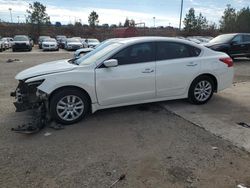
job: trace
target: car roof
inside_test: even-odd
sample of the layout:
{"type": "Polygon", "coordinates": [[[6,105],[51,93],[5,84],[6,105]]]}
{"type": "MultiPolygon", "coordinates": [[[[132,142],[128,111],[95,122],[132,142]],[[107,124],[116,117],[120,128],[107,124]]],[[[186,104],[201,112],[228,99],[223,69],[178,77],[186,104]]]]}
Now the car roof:
{"type": "Polygon", "coordinates": [[[120,43],[129,44],[133,43],[150,42],[158,42],[156,41],[161,42],[159,41],[165,42],[163,41],[168,42],[175,42],[182,43],[193,46],[200,48],[202,48],[202,46],[194,43],[195,42],[191,42],[183,39],[180,39],[172,37],[163,37],[148,36],[144,37],[139,37],[123,38],[123,39],[121,38],[117,41],[120,43]]]}

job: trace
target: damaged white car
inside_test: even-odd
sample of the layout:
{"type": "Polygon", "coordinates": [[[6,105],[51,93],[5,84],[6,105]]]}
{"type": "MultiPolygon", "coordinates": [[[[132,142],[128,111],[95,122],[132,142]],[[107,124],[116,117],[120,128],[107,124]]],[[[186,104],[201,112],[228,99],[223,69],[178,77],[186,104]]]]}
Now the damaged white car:
{"type": "Polygon", "coordinates": [[[214,92],[220,91],[231,86],[233,79],[234,72],[232,59],[227,55],[223,53],[213,51],[205,47],[186,41],[174,38],[154,37],[138,37],[117,40],[112,40],[103,44],[79,59],[63,60],[42,64],[25,70],[16,75],[16,79],[20,81],[16,91],[11,94],[18,100],[14,103],[18,111],[26,110],[31,108],[35,108],[43,104],[46,108],[47,113],[57,122],[64,124],[71,124],[79,121],[90,111],[92,113],[100,109],[136,104],[168,100],[188,98],[193,104],[203,104],[209,101],[214,92]]]}

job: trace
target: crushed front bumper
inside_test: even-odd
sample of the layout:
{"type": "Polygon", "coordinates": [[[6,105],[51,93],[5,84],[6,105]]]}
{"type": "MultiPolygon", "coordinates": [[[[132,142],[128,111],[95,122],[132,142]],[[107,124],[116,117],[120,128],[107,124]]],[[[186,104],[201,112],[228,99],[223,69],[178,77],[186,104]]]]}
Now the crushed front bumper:
{"type": "Polygon", "coordinates": [[[36,88],[41,84],[42,81],[32,83],[28,83],[28,84],[23,81],[19,81],[19,83],[15,91],[10,93],[10,96],[15,97],[16,101],[12,104],[14,104],[16,108],[16,112],[20,112],[25,111],[31,109],[38,108],[41,104],[45,100],[47,96],[36,88]]]}

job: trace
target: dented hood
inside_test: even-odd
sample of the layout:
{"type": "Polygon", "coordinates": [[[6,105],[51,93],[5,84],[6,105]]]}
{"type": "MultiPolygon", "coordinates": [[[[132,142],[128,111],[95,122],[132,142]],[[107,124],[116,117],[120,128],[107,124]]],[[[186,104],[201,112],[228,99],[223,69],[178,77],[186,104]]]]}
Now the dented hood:
{"type": "Polygon", "coordinates": [[[49,74],[56,73],[60,72],[69,71],[73,69],[79,65],[70,64],[68,61],[69,60],[58,60],[60,61],[55,61],[41,64],[27,69],[17,74],[15,78],[18,80],[22,80],[27,79],[33,77],[49,74]]]}

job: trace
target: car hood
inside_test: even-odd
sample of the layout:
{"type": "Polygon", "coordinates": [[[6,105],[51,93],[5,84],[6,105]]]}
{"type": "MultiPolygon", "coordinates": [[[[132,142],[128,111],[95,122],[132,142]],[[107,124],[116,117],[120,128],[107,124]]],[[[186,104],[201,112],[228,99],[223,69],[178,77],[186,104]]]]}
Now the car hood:
{"type": "Polygon", "coordinates": [[[58,60],[60,61],[55,61],[41,64],[27,69],[17,74],[15,78],[18,80],[22,80],[27,79],[33,77],[49,74],[56,73],[60,72],[69,71],[73,69],[79,65],[70,64],[68,61],[69,60],[58,60]]]}

